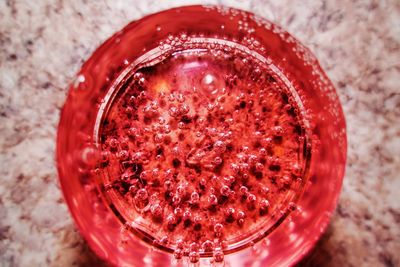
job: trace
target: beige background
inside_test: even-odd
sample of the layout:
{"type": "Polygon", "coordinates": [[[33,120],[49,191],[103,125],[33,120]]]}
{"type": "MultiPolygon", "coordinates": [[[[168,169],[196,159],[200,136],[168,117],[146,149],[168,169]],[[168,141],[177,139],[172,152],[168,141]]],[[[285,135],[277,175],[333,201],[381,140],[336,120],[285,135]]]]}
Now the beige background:
{"type": "MultiPolygon", "coordinates": [[[[127,1],[123,0],[79,1],[58,0],[26,1],[0,0],[0,266],[98,266],[102,264],[90,251],[76,230],[61,195],[57,180],[54,158],[56,127],[68,84],[83,62],[106,38],[129,22],[142,16],[168,7],[199,2],[195,1],[127,1]]],[[[289,0],[271,1],[221,1],[206,2],[224,4],[249,10],[267,18],[285,28],[313,51],[338,90],[347,121],[349,147],[347,167],[343,190],[338,208],[326,233],[313,252],[299,265],[304,266],[400,266],[400,87],[400,2],[396,0],[366,1],[357,0],[319,1],[314,0],[300,1],[289,0]]]]}

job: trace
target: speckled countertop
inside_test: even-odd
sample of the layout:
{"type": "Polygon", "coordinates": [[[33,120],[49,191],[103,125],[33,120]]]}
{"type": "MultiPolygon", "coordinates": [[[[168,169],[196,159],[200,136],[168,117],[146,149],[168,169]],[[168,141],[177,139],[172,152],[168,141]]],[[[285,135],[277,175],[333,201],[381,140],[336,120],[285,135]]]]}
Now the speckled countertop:
{"type": "MultiPolygon", "coordinates": [[[[0,266],[98,266],[103,265],[90,250],[77,232],[63,199],[58,185],[54,157],[56,128],[61,108],[67,92],[66,87],[82,63],[106,38],[132,20],[153,12],[173,6],[192,3],[197,1],[127,1],[123,0],[81,1],[56,0],[27,1],[0,0],[0,266]]],[[[281,25],[309,47],[315,54],[338,90],[347,121],[348,139],[348,158],[346,174],[338,208],[327,231],[311,254],[301,262],[299,266],[400,266],[400,57],[400,2],[395,0],[369,1],[346,0],[330,1],[290,1],[223,0],[206,2],[224,4],[250,10],[281,25]]]]}

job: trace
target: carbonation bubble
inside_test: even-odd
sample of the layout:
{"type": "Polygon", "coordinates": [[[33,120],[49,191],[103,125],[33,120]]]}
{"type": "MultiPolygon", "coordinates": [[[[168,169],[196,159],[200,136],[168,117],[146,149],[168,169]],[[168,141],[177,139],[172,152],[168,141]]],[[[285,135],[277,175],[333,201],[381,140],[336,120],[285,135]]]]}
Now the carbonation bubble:
{"type": "Polygon", "coordinates": [[[214,160],[214,164],[216,165],[220,165],[222,162],[222,158],[220,157],[215,157],[214,160]]]}
{"type": "Polygon", "coordinates": [[[174,254],[175,259],[181,259],[183,256],[183,250],[179,248],[175,250],[173,256],[174,254]]]}
{"type": "Polygon", "coordinates": [[[135,197],[135,201],[136,207],[141,209],[148,205],[148,193],[146,189],[139,189],[136,193],[135,197]]]}
{"type": "Polygon", "coordinates": [[[226,148],[226,144],[222,141],[219,140],[215,142],[214,145],[214,149],[217,153],[221,153],[221,154],[225,152],[226,148]]]}
{"type": "Polygon", "coordinates": [[[264,199],[265,200],[261,200],[259,204],[260,214],[261,216],[262,214],[262,216],[267,214],[268,212],[268,210],[270,206],[269,201],[264,199]]]}
{"type": "Polygon", "coordinates": [[[223,185],[220,190],[221,195],[226,196],[228,196],[229,195],[231,190],[230,189],[228,186],[224,185],[223,185]]]}
{"type": "Polygon", "coordinates": [[[213,194],[211,194],[208,199],[209,204],[212,205],[217,205],[218,203],[218,198],[213,194]]]}
{"type": "Polygon", "coordinates": [[[121,150],[118,154],[118,158],[121,160],[125,160],[129,158],[129,152],[125,150],[121,150]]]}
{"type": "Polygon", "coordinates": [[[207,239],[204,243],[203,241],[202,248],[205,252],[209,252],[213,250],[214,245],[212,241],[208,240],[207,239]]]}
{"type": "Polygon", "coordinates": [[[224,258],[224,254],[222,250],[220,248],[216,248],[218,249],[215,249],[213,254],[213,258],[215,262],[223,262],[224,258]]]}
{"type": "Polygon", "coordinates": [[[110,147],[110,148],[115,149],[116,149],[119,144],[118,140],[115,138],[110,138],[108,141],[108,143],[110,147]]]}
{"type": "Polygon", "coordinates": [[[198,203],[200,198],[198,193],[197,192],[193,192],[191,195],[191,202],[192,204],[196,204],[198,203]]]}
{"type": "Polygon", "coordinates": [[[192,218],[192,213],[188,210],[186,210],[183,214],[183,219],[186,220],[191,220],[192,218]]]}
{"type": "Polygon", "coordinates": [[[199,253],[195,251],[193,251],[189,253],[189,259],[191,263],[195,263],[199,261],[200,257],[199,253]]]}
{"type": "Polygon", "coordinates": [[[158,219],[160,219],[162,217],[163,211],[162,207],[158,204],[155,204],[151,206],[151,212],[153,216],[154,217],[158,219]]]}
{"type": "MultiPolygon", "coordinates": [[[[84,164],[85,164],[88,166],[93,166],[98,162],[98,158],[99,154],[96,148],[92,147],[87,147],[83,149],[81,154],[81,158],[84,164]]],[[[107,162],[108,160],[109,155],[107,154],[102,154],[102,162],[107,162]]]]}
{"type": "Polygon", "coordinates": [[[222,224],[218,223],[214,225],[214,231],[216,236],[219,237],[222,235],[223,228],[224,228],[222,224]]]}

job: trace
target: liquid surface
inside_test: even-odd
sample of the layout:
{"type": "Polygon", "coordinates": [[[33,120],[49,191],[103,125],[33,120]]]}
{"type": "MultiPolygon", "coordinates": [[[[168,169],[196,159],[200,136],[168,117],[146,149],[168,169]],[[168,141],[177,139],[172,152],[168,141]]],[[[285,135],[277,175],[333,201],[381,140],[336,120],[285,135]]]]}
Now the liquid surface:
{"type": "Polygon", "coordinates": [[[307,164],[307,159],[303,152],[307,144],[299,108],[290,92],[267,65],[254,56],[223,45],[201,45],[188,46],[162,56],[129,72],[118,88],[101,121],[99,136],[102,153],[102,180],[100,184],[106,198],[113,210],[126,226],[147,241],[174,252],[176,259],[188,254],[191,261],[196,262],[199,256],[222,253],[221,249],[250,242],[258,234],[268,231],[283,214],[294,207],[294,202],[300,193],[305,182],[303,178],[307,164]]]}

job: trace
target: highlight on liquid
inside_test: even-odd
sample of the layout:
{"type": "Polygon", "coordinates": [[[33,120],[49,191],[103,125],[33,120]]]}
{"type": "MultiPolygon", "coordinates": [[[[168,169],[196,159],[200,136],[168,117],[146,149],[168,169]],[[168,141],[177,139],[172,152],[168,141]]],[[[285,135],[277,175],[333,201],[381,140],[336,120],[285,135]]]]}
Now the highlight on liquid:
{"type": "MultiPolygon", "coordinates": [[[[60,124],[58,144],[59,169],[63,188],[73,214],[86,238],[93,241],[98,254],[115,264],[139,262],[129,255],[129,248],[135,248],[138,254],[146,255],[146,248],[153,248],[150,258],[160,259],[172,254],[174,261],[198,262],[203,258],[215,263],[229,260],[227,255],[252,255],[245,248],[254,247],[262,239],[266,253],[258,255],[259,264],[287,264],[299,258],[315,239],[302,241],[303,250],[292,245],[300,236],[305,227],[320,229],[316,222],[325,224],[329,216],[318,214],[334,207],[342,176],[345,157],[345,137],[343,117],[336,95],[316,63],[294,39],[271,24],[248,13],[231,9],[195,6],[170,10],[132,24],[105,43],[86,64],[72,87],[60,124]],[[77,181],[63,180],[67,169],[71,176],[75,165],[77,181]],[[191,16],[207,22],[202,25],[192,25],[191,16]],[[173,12],[186,23],[167,19],[173,12]],[[140,26],[147,35],[147,41],[135,36],[140,36],[140,26]],[[90,227],[82,220],[98,222],[98,227],[90,227]],[[327,155],[326,149],[335,142],[338,146],[327,155]],[[75,145],[64,138],[75,135],[75,145]],[[322,177],[321,182],[312,189],[311,184],[322,177]],[[89,218],[91,212],[96,216],[89,218]]],[[[311,235],[319,236],[318,230],[311,235]]]]}

